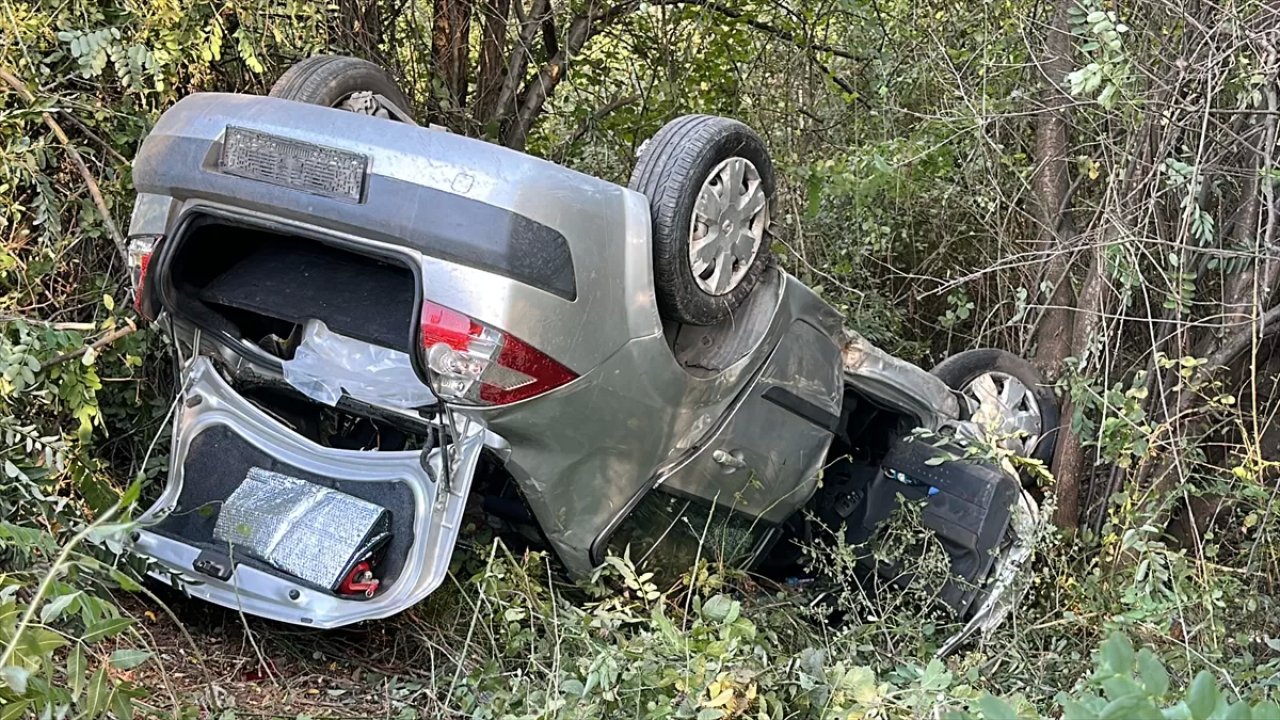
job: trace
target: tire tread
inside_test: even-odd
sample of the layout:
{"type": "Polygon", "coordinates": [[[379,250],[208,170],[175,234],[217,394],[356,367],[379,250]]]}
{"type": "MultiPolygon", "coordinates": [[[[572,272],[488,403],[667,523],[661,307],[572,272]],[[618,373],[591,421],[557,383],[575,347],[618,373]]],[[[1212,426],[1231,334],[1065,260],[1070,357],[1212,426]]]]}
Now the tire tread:
{"type": "Polygon", "coordinates": [[[706,325],[715,323],[733,311],[749,293],[767,262],[768,248],[763,247],[759,257],[738,288],[723,296],[692,298],[678,288],[683,273],[682,256],[687,253],[688,228],[681,218],[705,178],[693,177],[711,153],[717,152],[716,144],[741,134],[741,145],[751,142],[758,144],[766,167],[758,167],[766,184],[766,193],[773,195],[773,171],[758,136],[747,126],[733,119],[694,113],[671,121],[643,146],[629,186],[649,198],[652,219],[655,284],[660,307],[672,319],[689,324],[706,325]]]}

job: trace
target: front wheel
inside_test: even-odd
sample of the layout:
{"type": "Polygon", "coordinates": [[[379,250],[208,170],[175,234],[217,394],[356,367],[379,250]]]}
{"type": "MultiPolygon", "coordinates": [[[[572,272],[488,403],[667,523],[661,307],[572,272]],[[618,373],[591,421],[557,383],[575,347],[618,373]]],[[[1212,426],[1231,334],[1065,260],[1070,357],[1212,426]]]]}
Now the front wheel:
{"type": "Polygon", "coordinates": [[[333,55],[320,55],[303,60],[291,66],[274,84],[270,90],[270,96],[345,110],[393,120],[408,119],[410,103],[388,72],[376,64],[359,58],[333,55]]]}
{"type": "Polygon", "coordinates": [[[712,325],[730,316],[754,289],[769,261],[770,206],[775,188],[774,168],[763,141],[750,127],[728,118],[705,115],[686,115],[670,122],[642,147],[628,187],[645,195],[650,202],[653,236],[654,283],[660,311],[667,319],[690,325],[712,325]]]}
{"type": "Polygon", "coordinates": [[[930,371],[959,394],[967,419],[992,430],[1003,446],[1025,457],[1040,460],[1047,466],[1052,460],[1060,417],[1058,404],[1052,390],[1029,362],[1007,351],[989,348],[961,352],[942,361],[930,371]]]}

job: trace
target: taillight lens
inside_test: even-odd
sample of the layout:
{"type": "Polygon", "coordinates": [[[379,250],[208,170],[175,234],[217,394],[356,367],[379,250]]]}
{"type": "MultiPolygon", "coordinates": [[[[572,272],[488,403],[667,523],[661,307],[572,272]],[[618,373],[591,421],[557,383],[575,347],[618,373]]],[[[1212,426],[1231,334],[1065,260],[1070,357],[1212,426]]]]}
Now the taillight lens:
{"type": "Polygon", "coordinates": [[[131,277],[133,289],[133,304],[136,311],[142,316],[149,320],[154,319],[154,312],[150,306],[146,284],[146,280],[151,258],[162,240],[162,236],[135,236],[130,238],[127,248],[127,262],[131,277]]]}
{"type": "Polygon", "coordinates": [[[460,312],[429,302],[424,302],[421,319],[421,341],[424,363],[431,375],[433,388],[444,401],[475,405],[496,405],[512,403],[538,395],[566,384],[577,377],[576,373],[517,337],[488,326],[460,312]]]}

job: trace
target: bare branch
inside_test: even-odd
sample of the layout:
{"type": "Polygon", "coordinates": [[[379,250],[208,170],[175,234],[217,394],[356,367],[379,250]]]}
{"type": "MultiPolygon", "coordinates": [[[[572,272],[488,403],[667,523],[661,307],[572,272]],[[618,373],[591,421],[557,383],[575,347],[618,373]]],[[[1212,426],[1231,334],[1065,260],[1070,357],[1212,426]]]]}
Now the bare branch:
{"type": "MultiPolygon", "coordinates": [[[[75,148],[62,128],[53,118],[50,112],[41,112],[42,120],[54,134],[67,152],[87,186],[105,226],[123,260],[127,258],[127,246],[124,238],[113,220],[99,187],[80,154],[75,148]]],[[[34,103],[35,98],[27,88],[10,72],[4,68],[0,68],[0,78],[11,87],[28,103],[34,103]]]]}

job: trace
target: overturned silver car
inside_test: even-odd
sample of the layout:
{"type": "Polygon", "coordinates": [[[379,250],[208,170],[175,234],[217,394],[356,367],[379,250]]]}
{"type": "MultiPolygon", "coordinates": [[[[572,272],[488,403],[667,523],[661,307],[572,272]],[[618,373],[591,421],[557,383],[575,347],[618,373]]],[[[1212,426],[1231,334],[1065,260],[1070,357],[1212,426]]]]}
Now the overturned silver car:
{"type": "Polygon", "coordinates": [[[384,73],[358,59],[325,57],[295,65],[268,96],[193,94],[165,112],[137,155],[133,175],[138,194],[129,234],[138,308],[171,333],[182,384],[167,484],[135,537],[133,550],[151,560],[152,572],[211,602],[285,622],[330,627],[391,615],[416,603],[442,584],[470,497],[479,497],[483,510],[552,550],[571,577],[585,577],[612,550],[649,564],[668,560],[664,546],[687,528],[714,522],[728,531],[714,549],[723,559],[752,568],[815,522],[862,544],[904,499],[917,501],[950,555],[956,581],[939,590],[939,599],[964,617],[991,618],[993,582],[1026,556],[1018,541],[1036,520],[1035,504],[1011,469],[992,462],[936,460],[970,439],[991,438],[1045,460],[1058,419],[1054,400],[1026,363],[998,350],[963,352],[930,373],[885,354],[845,327],[839,313],[770,260],[769,225],[775,173],[761,139],[742,123],[711,116],[678,117],[646,144],[626,189],[514,151],[410,122],[403,97],[384,73]],[[942,440],[911,443],[920,428],[942,440]]]}

